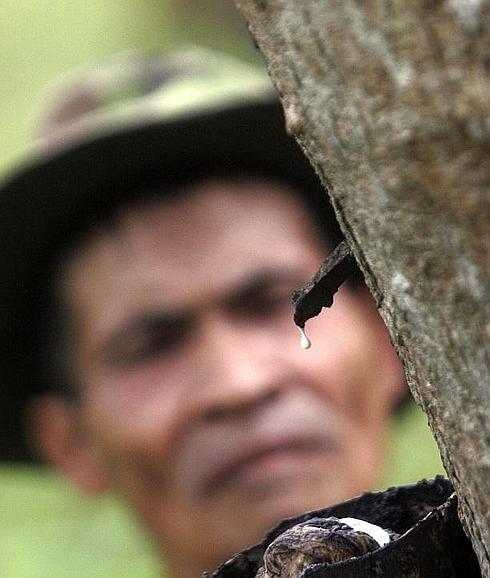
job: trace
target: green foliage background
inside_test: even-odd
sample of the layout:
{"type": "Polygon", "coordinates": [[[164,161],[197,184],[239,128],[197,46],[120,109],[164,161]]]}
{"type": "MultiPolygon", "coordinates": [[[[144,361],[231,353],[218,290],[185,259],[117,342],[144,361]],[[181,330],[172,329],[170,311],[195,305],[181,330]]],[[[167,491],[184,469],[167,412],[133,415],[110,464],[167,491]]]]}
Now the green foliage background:
{"type": "MultiPolygon", "coordinates": [[[[118,52],[133,50],[163,51],[182,43],[199,43],[236,53],[249,60],[259,60],[250,40],[243,36],[238,39],[220,20],[190,17],[177,19],[175,11],[163,0],[18,0],[3,3],[0,14],[0,68],[2,75],[0,86],[0,170],[6,170],[15,162],[29,142],[34,119],[38,113],[44,87],[62,72],[91,65],[118,52]]],[[[0,577],[5,578],[103,578],[155,577],[160,574],[159,566],[140,530],[124,507],[111,497],[92,500],[82,497],[46,469],[38,467],[2,465],[0,469],[0,577]]],[[[388,454],[387,467],[379,484],[380,488],[432,476],[443,471],[423,413],[412,405],[396,418],[388,454]]]]}

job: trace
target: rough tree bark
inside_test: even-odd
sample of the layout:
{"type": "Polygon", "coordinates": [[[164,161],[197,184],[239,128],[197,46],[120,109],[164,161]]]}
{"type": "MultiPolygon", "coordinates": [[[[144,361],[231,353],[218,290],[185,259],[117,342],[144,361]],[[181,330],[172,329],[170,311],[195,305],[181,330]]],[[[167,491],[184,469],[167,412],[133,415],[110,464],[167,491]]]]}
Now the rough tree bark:
{"type": "Polygon", "coordinates": [[[415,399],[426,411],[448,473],[459,495],[462,520],[476,550],[484,576],[490,576],[490,395],[488,338],[490,331],[489,295],[490,151],[490,3],[485,0],[416,0],[409,2],[398,0],[236,0],[265,56],[272,79],[284,103],[288,129],[295,135],[327,188],[347,240],[363,272],[401,358],[415,399]]]}

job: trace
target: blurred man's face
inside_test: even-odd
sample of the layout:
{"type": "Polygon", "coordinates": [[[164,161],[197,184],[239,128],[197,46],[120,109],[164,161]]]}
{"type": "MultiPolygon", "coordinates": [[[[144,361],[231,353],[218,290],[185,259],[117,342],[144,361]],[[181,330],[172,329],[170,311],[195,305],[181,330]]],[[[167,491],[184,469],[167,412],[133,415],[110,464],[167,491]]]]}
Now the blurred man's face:
{"type": "Polygon", "coordinates": [[[313,344],[309,351],[300,349],[298,329],[293,325],[290,294],[312,275],[327,254],[299,201],[281,186],[256,180],[240,182],[212,181],[198,185],[193,193],[172,201],[154,201],[120,214],[115,227],[94,234],[69,262],[62,279],[63,294],[73,317],[74,371],[81,388],[81,401],[74,418],[81,448],[78,468],[64,468],[82,487],[93,490],[109,484],[127,498],[154,536],[174,571],[183,576],[205,570],[254,541],[281,518],[343,500],[373,486],[380,465],[382,438],[399,369],[383,327],[366,297],[341,288],[332,309],[308,323],[307,332],[313,344]]]}

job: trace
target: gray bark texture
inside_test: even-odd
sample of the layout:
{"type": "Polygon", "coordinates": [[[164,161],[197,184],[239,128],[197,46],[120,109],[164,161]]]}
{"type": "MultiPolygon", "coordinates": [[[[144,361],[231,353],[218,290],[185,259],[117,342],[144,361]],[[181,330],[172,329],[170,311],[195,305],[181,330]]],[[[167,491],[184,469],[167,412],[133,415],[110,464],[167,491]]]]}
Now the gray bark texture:
{"type": "Polygon", "coordinates": [[[488,341],[490,330],[489,292],[490,254],[490,2],[486,0],[413,0],[235,0],[267,61],[269,72],[284,104],[288,130],[295,136],[326,186],[344,233],[391,334],[391,338],[403,362],[413,395],[427,414],[445,466],[459,496],[461,517],[477,554],[484,576],[490,577],[490,367],[488,341]]]}

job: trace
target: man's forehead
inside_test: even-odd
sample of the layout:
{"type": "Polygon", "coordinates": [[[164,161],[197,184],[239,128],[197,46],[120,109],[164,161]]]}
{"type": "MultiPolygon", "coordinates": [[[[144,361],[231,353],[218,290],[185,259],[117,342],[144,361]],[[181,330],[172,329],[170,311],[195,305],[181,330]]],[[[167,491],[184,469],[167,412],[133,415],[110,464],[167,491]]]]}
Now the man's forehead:
{"type": "Polygon", "coordinates": [[[205,249],[207,241],[213,243],[220,242],[220,236],[237,237],[244,240],[255,235],[262,228],[261,234],[266,237],[269,223],[272,238],[280,240],[274,221],[278,222],[285,232],[294,229],[315,237],[313,221],[301,199],[301,194],[288,186],[265,179],[247,177],[246,179],[210,179],[181,188],[178,192],[160,196],[153,194],[138,201],[120,207],[100,225],[92,229],[75,250],[71,252],[68,263],[97,255],[103,258],[123,256],[130,246],[135,250],[149,250],[156,248],[171,255],[176,253],[176,247],[181,247],[184,254],[186,246],[195,243],[194,249],[198,252],[205,249]]]}
{"type": "Polygon", "coordinates": [[[307,211],[302,192],[288,185],[262,177],[233,177],[210,178],[180,187],[175,191],[170,191],[162,196],[153,195],[123,209],[119,214],[119,223],[126,226],[126,231],[130,230],[136,223],[150,234],[154,234],[154,227],[158,228],[163,220],[166,225],[167,238],[178,233],[181,229],[186,236],[193,229],[207,233],[219,227],[226,229],[228,224],[234,221],[235,224],[246,218],[260,222],[271,218],[270,212],[277,213],[284,219],[291,220],[291,226],[307,224],[310,228],[311,217],[307,211]]]}

